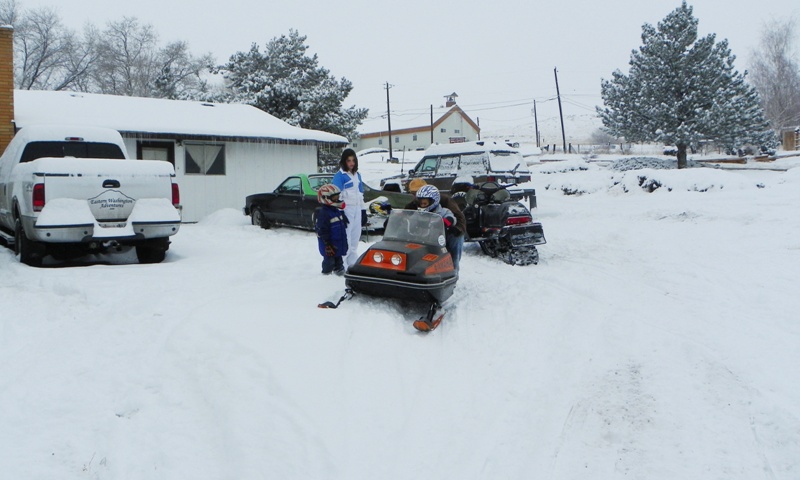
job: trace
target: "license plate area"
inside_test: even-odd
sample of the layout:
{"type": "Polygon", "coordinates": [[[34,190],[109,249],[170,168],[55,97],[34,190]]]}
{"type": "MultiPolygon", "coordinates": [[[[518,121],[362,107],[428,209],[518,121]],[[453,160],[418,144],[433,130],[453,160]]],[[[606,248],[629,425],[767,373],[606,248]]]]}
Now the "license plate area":
{"type": "Polygon", "coordinates": [[[127,226],[127,222],[98,222],[98,225],[102,228],[124,228],[127,226]]]}

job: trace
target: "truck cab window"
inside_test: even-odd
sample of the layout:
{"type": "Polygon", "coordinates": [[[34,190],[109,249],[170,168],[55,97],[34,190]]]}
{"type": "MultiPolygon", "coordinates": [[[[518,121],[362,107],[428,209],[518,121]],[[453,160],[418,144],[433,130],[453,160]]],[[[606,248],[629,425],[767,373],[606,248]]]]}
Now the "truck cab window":
{"type": "Polygon", "coordinates": [[[440,160],[438,172],[440,174],[449,174],[454,175],[458,173],[459,161],[459,155],[451,155],[447,156],[442,156],[440,160]]]}
{"type": "Polygon", "coordinates": [[[43,142],[31,142],[25,148],[20,159],[20,163],[29,162],[44,157],[53,157],[60,158],[65,157],[88,158],[100,158],[125,159],[124,155],[120,148],[116,144],[100,143],[76,142],[41,141],[43,142]]]}
{"type": "Polygon", "coordinates": [[[430,157],[423,160],[417,170],[418,173],[427,172],[435,172],[438,162],[438,157],[430,157]]]}

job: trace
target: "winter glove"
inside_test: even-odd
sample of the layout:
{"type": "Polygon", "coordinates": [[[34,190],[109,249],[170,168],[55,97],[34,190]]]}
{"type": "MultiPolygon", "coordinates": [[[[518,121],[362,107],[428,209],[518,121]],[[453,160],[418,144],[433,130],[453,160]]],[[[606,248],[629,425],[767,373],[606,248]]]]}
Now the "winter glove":
{"type": "Polygon", "coordinates": [[[361,223],[362,227],[367,225],[368,221],[367,216],[367,211],[365,210],[361,210],[361,223]]]}
{"type": "Polygon", "coordinates": [[[442,217],[446,229],[448,229],[453,226],[457,223],[455,216],[450,213],[445,213],[442,217]]]}
{"type": "Polygon", "coordinates": [[[325,248],[325,252],[326,256],[331,257],[337,256],[336,255],[336,250],[334,246],[330,244],[326,244],[325,248]]]}

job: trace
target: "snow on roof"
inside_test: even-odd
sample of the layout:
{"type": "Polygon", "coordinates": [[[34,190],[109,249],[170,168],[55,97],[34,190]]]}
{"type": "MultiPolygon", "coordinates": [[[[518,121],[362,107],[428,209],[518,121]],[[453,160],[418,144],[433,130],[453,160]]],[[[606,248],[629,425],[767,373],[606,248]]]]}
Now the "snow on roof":
{"type": "Polygon", "coordinates": [[[335,134],[293,126],[250,105],[213,103],[59,91],[14,90],[14,124],[19,128],[35,124],[59,124],[92,126],[112,128],[121,132],[138,132],[156,134],[194,135],[224,137],[245,137],[332,143],[348,143],[346,138],[335,134]]]}
{"type": "Polygon", "coordinates": [[[426,151],[426,155],[431,154],[439,154],[437,155],[448,154],[467,153],[476,152],[499,151],[519,153],[519,149],[511,147],[507,143],[488,140],[486,141],[478,141],[449,144],[435,144],[430,146],[426,151]]]}

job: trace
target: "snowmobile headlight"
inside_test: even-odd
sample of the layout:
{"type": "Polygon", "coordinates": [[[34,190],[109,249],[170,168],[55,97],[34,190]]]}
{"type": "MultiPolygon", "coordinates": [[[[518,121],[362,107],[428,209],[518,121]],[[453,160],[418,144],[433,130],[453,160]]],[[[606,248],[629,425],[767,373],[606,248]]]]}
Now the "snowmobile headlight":
{"type": "Polygon", "coordinates": [[[380,263],[382,262],[384,257],[382,253],[380,252],[374,252],[372,257],[373,259],[376,263],[380,263]]]}
{"type": "Polygon", "coordinates": [[[391,263],[396,266],[400,265],[402,262],[402,257],[398,254],[393,254],[391,258],[391,263]]]}

